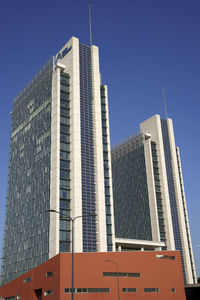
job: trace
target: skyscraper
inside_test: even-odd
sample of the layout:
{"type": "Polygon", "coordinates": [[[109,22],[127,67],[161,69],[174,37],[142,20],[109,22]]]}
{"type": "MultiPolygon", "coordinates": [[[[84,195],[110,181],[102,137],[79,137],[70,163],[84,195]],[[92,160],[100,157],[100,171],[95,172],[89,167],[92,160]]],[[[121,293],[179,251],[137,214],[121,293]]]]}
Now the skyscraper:
{"type": "Polygon", "coordinates": [[[107,94],[107,87],[101,84],[99,65],[99,55],[97,46],[90,47],[80,44],[78,38],[72,37],[58,53],[48,61],[16,98],[13,105],[12,116],[7,200],[2,269],[3,283],[7,282],[54,256],[60,252],[71,252],[71,224],[65,217],[72,217],[83,216],[75,221],[74,251],[80,252],[112,251],[114,247],[114,230],[111,173],[109,128],[107,94]],[[62,214],[46,213],[50,208],[60,212],[62,214]]]}
{"type": "Polygon", "coordinates": [[[134,136],[129,138],[117,146],[112,149],[112,169],[113,191],[115,218],[115,227],[116,243],[117,247],[126,250],[131,249],[151,249],[152,247],[164,250],[180,250],[181,254],[185,282],[190,283],[196,282],[196,277],[189,225],[186,204],[180,158],[179,149],[176,145],[174,135],[172,120],[168,118],[164,121],[157,114],[141,124],[139,133],[134,136]]]}

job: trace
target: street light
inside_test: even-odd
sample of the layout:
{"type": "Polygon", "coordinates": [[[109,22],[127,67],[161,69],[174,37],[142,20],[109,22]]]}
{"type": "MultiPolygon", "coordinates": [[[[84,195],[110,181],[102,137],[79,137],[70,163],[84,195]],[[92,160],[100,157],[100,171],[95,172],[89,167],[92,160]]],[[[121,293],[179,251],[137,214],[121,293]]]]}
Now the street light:
{"type": "Polygon", "coordinates": [[[120,295],[119,284],[118,269],[118,263],[114,261],[107,259],[106,262],[108,262],[112,263],[116,265],[117,277],[117,284],[118,296],[118,300],[120,300],[120,295]]]}
{"type": "MultiPolygon", "coordinates": [[[[84,218],[83,216],[79,216],[73,217],[73,218],[69,216],[67,217],[63,214],[56,210],[52,209],[49,209],[45,211],[47,212],[51,212],[58,213],[64,220],[71,221],[72,223],[72,282],[71,295],[72,295],[71,299],[73,300],[74,298],[74,221],[79,218],[84,218]]],[[[96,214],[90,213],[89,216],[96,216],[96,214]]]]}

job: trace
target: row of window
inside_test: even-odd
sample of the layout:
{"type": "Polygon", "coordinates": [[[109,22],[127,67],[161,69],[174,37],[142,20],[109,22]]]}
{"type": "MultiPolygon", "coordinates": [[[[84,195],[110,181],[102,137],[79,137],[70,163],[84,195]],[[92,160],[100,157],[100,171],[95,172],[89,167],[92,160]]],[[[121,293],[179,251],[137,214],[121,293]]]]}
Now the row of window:
{"type": "MultiPolygon", "coordinates": [[[[155,186],[156,196],[157,205],[158,219],[159,225],[160,237],[161,241],[166,242],[166,238],[164,221],[163,210],[162,200],[161,191],[160,181],[158,165],[157,151],[155,142],[151,142],[151,148],[153,165],[154,177],[155,186]]],[[[163,249],[161,250],[166,250],[166,246],[161,248],[163,249]]]]}
{"type": "Polygon", "coordinates": [[[141,274],[140,273],[136,273],[120,272],[103,272],[103,276],[110,277],[141,277],[141,274]]]}
{"type": "Polygon", "coordinates": [[[112,251],[112,236],[111,219],[110,198],[110,188],[109,169],[108,154],[107,127],[106,113],[105,94],[105,90],[103,86],[102,86],[100,90],[101,92],[101,106],[102,130],[103,153],[104,165],[104,178],[105,194],[105,198],[106,218],[107,238],[107,249],[108,251],[112,251]]]}
{"type": "MultiPolygon", "coordinates": [[[[70,89],[69,84],[69,75],[62,72],[60,75],[60,213],[61,211],[60,218],[60,232],[59,236],[60,244],[60,252],[70,252],[70,221],[65,220],[65,218],[70,217],[70,102],[69,93],[70,89]]],[[[45,291],[45,296],[52,295],[51,291],[45,291]]]]}
{"type": "MultiPolygon", "coordinates": [[[[77,293],[108,293],[112,290],[109,288],[74,288],[74,292],[77,293]]],[[[161,291],[157,288],[144,288],[144,293],[158,293],[161,291]]],[[[136,288],[122,288],[122,292],[129,293],[137,293],[138,291],[138,289],[136,288]]],[[[70,293],[72,292],[72,288],[65,288],[65,293],[70,293]]],[[[176,293],[176,289],[175,288],[171,288],[171,292],[174,293],[176,293]]]]}
{"type": "MultiPolygon", "coordinates": [[[[74,288],[74,292],[77,293],[108,293],[111,291],[110,288],[74,288]]],[[[157,288],[144,288],[144,293],[159,293],[159,289],[157,288]]],[[[122,292],[127,293],[137,293],[137,288],[122,288],[122,292]]],[[[20,295],[17,295],[15,299],[15,296],[5,297],[4,296],[3,300],[11,300],[20,299],[20,295]]],[[[44,296],[49,296],[53,295],[53,290],[45,290],[44,292],[44,296]]],[[[64,292],[67,293],[71,293],[73,289],[69,288],[65,288],[64,292]]],[[[171,292],[174,293],[176,293],[176,289],[175,288],[171,288],[171,292]]]]}

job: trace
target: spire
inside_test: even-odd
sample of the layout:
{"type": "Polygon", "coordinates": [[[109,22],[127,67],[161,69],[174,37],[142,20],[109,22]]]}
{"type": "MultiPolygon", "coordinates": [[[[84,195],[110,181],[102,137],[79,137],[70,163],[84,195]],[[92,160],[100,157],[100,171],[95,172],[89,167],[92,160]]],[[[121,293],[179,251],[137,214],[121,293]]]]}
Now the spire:
{"type": "Polygon", "coordinates": [[[168,118],[167,114],[167,110],[166,101],[165,92],[164,88],[162,89],[163,95],[164,105],[166,120],[168,118]]]}
{"type": "Polygon", "coordinates": [[[91,18],[91,0],[89,0],[88,4],[89,6],[89,20],[90,34],[90,46],[92,46],[92,33],[91,18]]]}

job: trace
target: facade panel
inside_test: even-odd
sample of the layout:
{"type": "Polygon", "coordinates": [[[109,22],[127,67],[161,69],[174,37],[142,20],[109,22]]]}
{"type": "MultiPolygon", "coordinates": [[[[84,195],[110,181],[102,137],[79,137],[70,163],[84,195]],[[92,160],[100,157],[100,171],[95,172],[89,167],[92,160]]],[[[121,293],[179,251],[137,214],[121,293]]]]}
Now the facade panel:
{"type": "Polygon", "coordinates": [[[8,186],[7,197],[6,216],[3,253],[2,270],[3,280],[8,281],[16,277],[48,259],[49,246],[48,242],[49,236],[49,216],[43,213],[50,206],[49,202],[50,188],[50,166],[51,144],[51,102],[52,72],[53,62],[52,58],[35,77],[32,81],[19,96],[15,99],[12,114],[12,121],[10,145],[10,152],[8,186]]]}
{"type": "Polygon", "coordinates": [[[143,142],[144,136],[140,134],[138,136],[129,140],[122,145],[113,149],[112,152],[112,168],[113,184],[115,227],[115,237],[120,238],[147,240],[152,240],[152,235],[149,203],[147,181],[145,165],[144,146],[143,142]]]}

